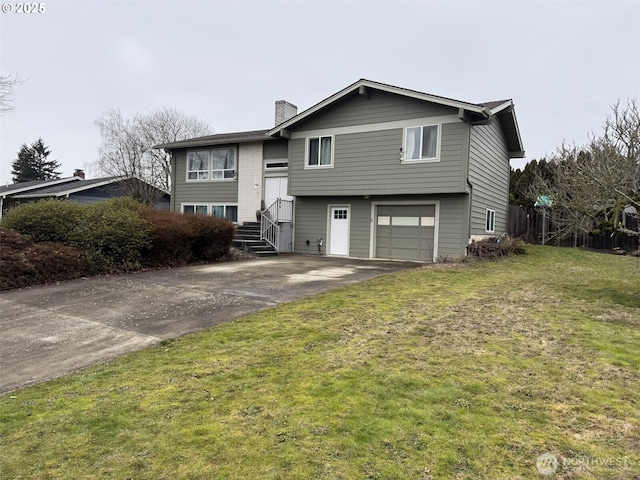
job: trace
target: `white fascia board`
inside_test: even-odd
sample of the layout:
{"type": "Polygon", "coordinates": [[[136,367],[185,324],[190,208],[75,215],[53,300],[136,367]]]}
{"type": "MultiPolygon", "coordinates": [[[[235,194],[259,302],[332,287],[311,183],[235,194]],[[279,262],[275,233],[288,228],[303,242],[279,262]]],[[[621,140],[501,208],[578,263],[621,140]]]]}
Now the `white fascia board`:
{"type": "Polygon", "coordinates": [[[157,145],[152,148],[159,149],[172,150],[211,146],[237,144],[261,142],[265,140],[270,140],[266,134],[252,137],[246,137],[235,139],[231,138],[227,139],[214,139],[204,140],[184,141],[172,143],[157,145]]]}
{"type": "Polygon", "coordinates": [[[12,196],[18,193],[35,189],[43,189],[60,184],[65,183],[76,181],[80,181],[82,179],[79,177],[67,177],[67,178],[51,180],[46,183],[39,184],[34,186],[34,185],[29,186],[12,190],[8,192],[1,194],[1,198],[5,198],[8,196],[12,196]]]}
{"type": "Polygon", "coordinates": [[[411,90],[406,89],[389,85],[379,84],[378,83],[365,80],[365,85],[376,89],[404,96],[442,105],[456,108],[460,108],[477,113],[482,113],[485,107],[460,101],[449,99],[411,90]]]}
{"type": "Polygon", "coordinates": [[[115,179],[107,179],[101,182],[91,184],[91,185],[80,186],[60,193],[58,196],[67,195],[81,191],[110,184],[123,180],[125,178],[117,178],[115,179]]]}
{"type": "Polygon", "coordinates": [[[510,107],[513,107],[513,103],[511,99],[491,109],[490,110],[491,114],[494,115],[510,107]]]}
{"type": "Polygon", "coordinates": [[[499,114],[497,113],[503,112],[504,115],[508,115],[513,123],[513,128],[515,131],[519,148],[517,151],[511,152],[514,156],[510,158],[524,158],[525,154],[520,132],[515,111],[513,102],[510,100],[491,110],[492,115],[499,114]]]}
{"type": "Polygon", "coordinates": [[[520,150],[518,153],[518,157],[515,158],[524,158],[525,156],[525,152],[520,133],[520,131],[515,113],[512,109],[511,114],[514,124],[520,150]]]}
{"type": "MultiPolygon", "coordinates": [[[[56,193],[48,196],[63,197],[67,197],[71,194],[97,187],[107,185],[121,180],[123,179],[110,179],[88,185],[83,185],[56,193]]],[[[19,196],[19,198],[35,198],[43,196],[40,192],[35,192],[31,194],[24,194],[19,196]]]]}
{"type": "Polygon", "coordinates": [[[342,98],[348,94],[358,89],[362,86],[429,102],[456,108],[462,108],[469,111],[482,114],[486,109],[484,107],[464,102],[448,99],[414,91],[362,79],[329,97],[312,107],[304,111],[287,121],[270,130],[266,135],[271,136],[283,129],[287,129],[292,125],[324,108],[330,104],[342,98]]]}

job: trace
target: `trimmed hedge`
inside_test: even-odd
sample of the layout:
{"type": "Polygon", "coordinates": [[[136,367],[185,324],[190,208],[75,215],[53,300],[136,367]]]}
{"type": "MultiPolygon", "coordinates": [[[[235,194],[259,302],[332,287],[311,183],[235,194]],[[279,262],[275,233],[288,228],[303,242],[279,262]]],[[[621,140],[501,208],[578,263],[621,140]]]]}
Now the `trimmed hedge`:
{"type": "Polygon", "coordinates": [[[85,251],[87,258],[99,271],[107,273],[136,270],[142,268],[144,251],[148,249],[150,245],[148,235],[150,228],[149,224],[143,220],[134,207],[116,199],[83,205],[81,221],[74,230],[71,236],[71,245],[76,246],[85,251]]]}
{"type": "Polygon", "coordinates": [[[167,266],[172,267],[181,266],[196,262],[209,262],[214,261],[228,254],[235,232],[235,228],[232,223],[220,218],[194,215],[184,215],[151,209],[145,209],[139,213],[151,226],[149,234],[151,247],[146,253],[145,264],[152,266],[167,266]]]}
{"type": "Polygon", "coordinates": [[[216,217],[209,217],[197,215],[191,215],[188,217],[194,231],[195,237],[192,249],[195,259],[199,261],[210,262],[228,254],[235,232],[235,228],[233,224],[226,220],[216,217]]]}
{"type": "Polygon", "coordinates": [[[82,221],[82,212],[83,206],[77,203],[54,199],[46,199],[35,202],[26,203],[5,213],[2,219],[2,226],[13,229],[28,237],[34,242],[59,242],[69,245],[71,241],[71,236],[82,221]]]}
{"type": "Polygon", "coordinates": [[[117,198],[102,202],[84,205],[62,200],[46,200],[22,205],[8,212],[2,220],[2,226],[6,227],[4,235],[12,238],[7,247],[2,243],[2,257],[13,263],[7,269],[3,268],[1,273],[3,289],[74,278],[90,273],[114,273],[135,270],[145,267],[173,267],[218,260],[228,254],[235,232],[235,226],[226,220],[215,217],[185,215],[152,209],[130,198],[117,198]],[[31,264],[36,261],[30,257],[37,257],[46,270],[59,268],[61,277],[55,277],[52,272],[45,275],[32,270],[31,264]],[[7,233],[10,226],[22,235],[7,233]],[[18,275],[22,280],[14,281],[6,277],[18,275]],[[68,265],[63,262],[62,257],[70,256],[68,265]],[[79,269],[75,276],[70,272],[73,268],[79,269]],[[43,242],[60,242],[46,246],[43,242]],[[23,266],[18,261],[21,254],[23,258],[23,266]]]}
{"type": "Polygon", "coordinates": [[[189,216],[151,209],[145,209],[140,212],[141,216],[150,226],[149,236],[150,240],[150,247],[145,253],[144,261],[146,265],[154,267],[175,267],[187,265],[194,260],[192,245],[194,241],[194,233],[189,220],[189,216]]]}
{"type": "Polygon", "coordinates": [[[22,288],[38,284],[51,283],[78,278],[83,276],[92,275],[95,271],[85,257],[81,250],[58,243],[47,242],[39,243],[34,243],[28,238],[13,230],[0,226],[0,290],[22,288]]]}

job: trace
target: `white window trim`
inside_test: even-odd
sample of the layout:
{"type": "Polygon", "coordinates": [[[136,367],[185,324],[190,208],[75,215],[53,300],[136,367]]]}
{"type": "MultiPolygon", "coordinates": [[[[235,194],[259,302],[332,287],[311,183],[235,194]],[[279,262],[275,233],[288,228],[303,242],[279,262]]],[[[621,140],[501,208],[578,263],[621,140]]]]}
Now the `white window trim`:
{"type": "Polygon", "coordinates": [[[485,214],[485,232],[488,233],[495,233],[495,215],[496,211],[491,209],[487,208],[485,214]],[[487,229],[487,223],[491,223],[491,229],[487,229]],[[488,222],[489,219],[491,219],[491,222],[488,222]]]}
{"type": "Polygon", "coordinates": [[[288,166],[289,162],[287,157],[282,159],[277,159],[265,160],[264,165],[264,172],[284,171],[288,170],[288,166]],[[287,166],[271,166],[274,165],[281,164],[286,162],[287,166]]]}
{"type": "Polygon", "coordinates": [[[431,163],[440,162],[441,155],[442,133],[442,123],[427,123],[423,124],[417,124],[404,127],[403,132],[402,149],[401,164],[431,163]],[[431,158],[411,159],[405,159],[405,155],[407,135],[407,130],[410,128],[423,127],[433,127],[433,126],[437,127],[437,135],[436,156],[431,158]]]}
{"type": "MultiPolygon", "coordinates": [[[[206,216],[212,216],[211,211],[212,213],[212,207],[216,206],[217,207],[222,206],[225,210],[225,216],[227,207],[238,207],[238,203],[216,202],[207,203],[197,202],[182,202],[181,205],[181,213],[184,214],[185,206],[193,206],[195,211],[195,207],[200,206],[207,206],[207,211],[206,216]]],[[[236,222],[231,223],[237,224],[237,219],[236,222]]],[[[239,208],[238,210],[238,216],[239,214],[239,208]]]]}
{"type": "Polygon", "coordinates": [[[185,207],[188,206],[193,206],[194,208],[194,215],[195,213],[195,209],[200,206],[200,207],[204,206],[207,207],[207,215],[209,215],[209,204],[207,203],[193,202],[183,202],[185,203],[181,203],[181,213],[185,215],[185,207]]]}
{"type": "Polygon", "coordinates": [[[219,146],[204,148],[193,148],[188,150],[185,154],[185,181],[189,183],[224,182],[237,182],[239,157],[238,159],[239,150],[237,146],[232,145],[230,146],[219,146]],[[213,162],[212,151],[216,149],[235,149],[235,166],[233,178],[225,178],[213,179],[213,162]],[[189,179],[189,174],[191,171],[189,170],[188,151],[203,151],[205,150],[208,152],[209,160],[208,179],[189,179]]]}
{"type": "Polygon", "coordinates": [[[211,176],[211,157],[210,150],[205,148],[199,148],[197,149],[189,149],[185,154],[185,161],[186,167],[185,180],[188,182],[205,182],[210,180],[211,176]],[[203,151],[207,151],[208,155],[208,167],[206,171],[208,176],[208,179],[197,179],[199,178],[192,179],[188,178],[190,173],[194,173],[205,172],[205,170],[189,170],[189,152],[199,152],[203,151]]]}
{"type": "MultiPolygon", "coordinates": [[[[335,135],[314,135],[306,137],[305,142],[304,168],[305,169],[325,169],[334,167],[335,149],[335,135]],[[326,137],[331,138],[331,163],[328,165],[309,165],[309,143],[312,138],[317,138],[321,139],[326,137]]],[[[319,142],[321,145],[321,140],[319,142]]]]}
{"type": "Polygon", "coordinates": [[[213,203],[209,204],[209,215],[213,215],[210,213],[213,211],[213,207],[223,207],[224,209],[224,216],[221,218],[226,218],[226,214],[228,206],[229,207],[236,207],[236,221],[231,223],[237,224],[237,218],[239,213],[238,204],[236,203],[225,203],[219,202],[221,203],[213,203]]]}

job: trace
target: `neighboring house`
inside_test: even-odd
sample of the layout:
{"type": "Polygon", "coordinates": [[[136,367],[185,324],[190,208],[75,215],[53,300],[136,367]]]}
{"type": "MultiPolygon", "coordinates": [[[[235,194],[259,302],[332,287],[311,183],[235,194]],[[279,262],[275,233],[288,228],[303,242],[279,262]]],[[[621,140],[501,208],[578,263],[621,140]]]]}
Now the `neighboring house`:
{"type": "Polygon", "coordinates": [[[220,215],[239,223],[253,220],[262,199],[267,207],[278,198],[293,202],[292,215],[272,208],[269,216],[279,224],[292,226],[292,248],[281,245],[280,250],[356,257],[434,261],[440,258],[459,258],[466,255],[466,246],[471,240],[506,232],[509,179],[509,159],[525,157],[512,100],[505,100],[476,104],[437,96],[362,79],[299,114],[293,105],[283,101],[276,102],[276,125],[274,129],[207,136],[158,146],[172,152],[172,211],[220,215]]]}
{"type": "Polygon", "coordinates": [[[83,170],[76,170],[75,176],[52,180],[23,182],[0,187],[0,216],[10,209],[24,203],[31,202],[46,198],[60,198],[82,203],[92,203],[116,197],[128,196],[131,189],[126,183],[134,182],[146,190],[153,191],[159,200],[155,207],[168,211],[170,203],[170,195],[136,178],[130,179],[125,179],[118,177],[110,177],[85,180],[83,170]]]}

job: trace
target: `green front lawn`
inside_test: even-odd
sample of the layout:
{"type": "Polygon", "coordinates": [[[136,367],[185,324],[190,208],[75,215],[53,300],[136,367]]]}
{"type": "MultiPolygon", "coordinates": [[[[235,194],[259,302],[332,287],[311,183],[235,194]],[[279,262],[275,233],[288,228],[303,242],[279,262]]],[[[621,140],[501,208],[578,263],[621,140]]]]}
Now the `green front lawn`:
{"type": "Polygon", "coordinates": [[[640,475],[640,260],[550,247],[528,247],[527,255],[490,263],[436,265],[383,277],[282,306],[197,334],[171,341],[56,380],[0,396],[0,478],[225,479],[505,479],[558,478],[631,479],[640,475]],[[542,477],[536,468],[536,459],[548,451],[560,461],[554,477],[542,477]]]}

